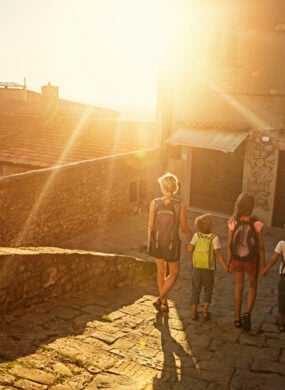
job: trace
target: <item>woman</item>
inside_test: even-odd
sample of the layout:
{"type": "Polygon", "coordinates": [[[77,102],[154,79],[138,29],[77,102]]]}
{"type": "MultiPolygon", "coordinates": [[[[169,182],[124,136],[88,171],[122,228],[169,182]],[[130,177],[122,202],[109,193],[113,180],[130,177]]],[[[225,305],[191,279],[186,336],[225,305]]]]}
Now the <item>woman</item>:
{"type": "Polygon", "coordinates": [[[157,268],[157,283],[159,292],[159,296],[153,304],[157,311],[168,312],[167,295],[174,285],[179,273],[179,266],[181,242],[179,236],[179,227],[181,226],[183,232],[190,241],[194,233],[187,227],[186,212],[186,207],[184,203],[174,197],[178,190],[178,180],[176,176],[170,173],[167,173],[158,179],[162,193],[162,197],[152,200],[149,213],[148,240],[148,250],[150,255],[154,256],[157,268]]]}

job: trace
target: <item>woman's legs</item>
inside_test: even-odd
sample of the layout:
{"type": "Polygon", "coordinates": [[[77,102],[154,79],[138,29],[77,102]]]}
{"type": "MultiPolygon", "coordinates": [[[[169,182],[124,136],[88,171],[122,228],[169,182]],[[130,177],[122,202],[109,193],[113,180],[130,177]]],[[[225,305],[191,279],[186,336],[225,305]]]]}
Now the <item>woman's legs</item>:
{"type": "Polygon", "coordinates": [[[167,295],[175,283],[177,279],[179,272],[179,261],[173,262],[168,262],[168,263],[162,259],[154,259],[156,260],[157,268],[157,282],[160,295],[160,299],[162,303],[166,303],[167,295]],[[166,276],[167,268],[167,264],[168,266],[168,276],[166,276]]]}
{"type": "Polygon", "coordinates": [[[240,320],[241,318],[241,314],[242,298],[244,286],[244,272],[242,271],[240,272],[235,272],[235,289],[234,296],[235,316],[235,320],[240,320]]]}
{"type": "Polygon", "coordinates": [[[163,259],[158,259],[156,258],[155,260],[157,268],[157,284],[159,292],[159,294],[160,296],[166,279],[167,269],[167,264],[165,260],[163,259]]]}

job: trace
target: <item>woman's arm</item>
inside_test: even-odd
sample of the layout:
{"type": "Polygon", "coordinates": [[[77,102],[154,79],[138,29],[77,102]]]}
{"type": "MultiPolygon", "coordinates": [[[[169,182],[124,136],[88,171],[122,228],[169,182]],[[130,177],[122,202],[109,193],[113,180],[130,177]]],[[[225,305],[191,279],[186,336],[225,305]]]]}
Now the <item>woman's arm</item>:
{"type": "Polygon", "coordinates": [[[180,209],[180,225],[183,232],[186,237],[190,240],[192,239],[193,233],[189,227],[188,226],[187,221],[186,206],[184,202],[181,202],[180,209]]]}
{"type": "Polygon", "coordinates": [[[265,265],[265,251],[263,237],[262,230],[258,232],[257,231],[258,242],[259,252],[259,256],[260,266],[262,269],[265,265]]]}
{"type": "Polygon", "coordinates": [[[228,228],[228,232],[227,247],[227,269],[229,272],[231,263],[232,262],[231,247],[233,235],[233,231],[229,229],[228,228]]]}
{"type": "Polygon", "coordinates": [[[153,229],[154,220],[155,212],[155,202],[153,199],[150,204],[149,213],[148,233],[148,243],[147,247],[149,251],[149,249],[151,236],[151,233],[153,229]]]}
{"type": "Polygon", "coordinates": [[[191,244],[188,244],[187,248],[189,252],[193,252],[195,248],[195,245],[194,245],[190,243],[191,244]]]}

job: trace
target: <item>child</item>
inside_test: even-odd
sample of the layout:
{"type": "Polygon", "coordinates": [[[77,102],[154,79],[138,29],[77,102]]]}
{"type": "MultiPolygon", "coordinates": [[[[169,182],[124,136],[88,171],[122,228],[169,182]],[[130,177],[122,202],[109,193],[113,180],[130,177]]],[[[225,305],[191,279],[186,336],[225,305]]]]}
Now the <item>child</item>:
{"type": "Polygon", "coordinates": [[[264,248],[262,231],[264,224],[252,216],[255,203],[254,197],[246,193],[241,193],[236,200],[233,214],[228,223],[228,268],[235,273],[235,291],[234,296],[235,316],[234,325],[237,329],[242,327],[246,331],[251,331],[251,313],[255,302],[257,291],[257,283],[259,263],[262,268],[264,265],[264,248]],[[243,295],[245,273],[248,277],[249,285],[246,310],[241,318],[242,299],[243,295]]]}
{"type": "Polygon", "coordinates": [[[210,305],[214,284],[215,256],[226,271],[227,271],[227,266],[220,251],[221,245],[218,236],[212,232],[213,226],[212,218],[210,214],[205,214],[195,219],[195,225],[198,231],[194,234],[190,243],[188,246],[188,250],[193,253],[192,258],[193,262],[192,279],[192,297],[191,301],[192,305],[192,319],[195,320],[199,318],[197,309],[200,299],[201,290],[204,289],[204,303],[203,316],[204,320],[210,320],[210,315],[208,310],[210,305]]]}
{"type": "Polygon", "coordinates": [[[285,332],[285,241],[279,241],[270,260],[260,271],[260,276],[265,276],[268,271],[278,260],[281,254],[281,262],[279,267],[279,271],[278,294],[278,301],[279,323],[279,328],[280,332],[285,332]]]}

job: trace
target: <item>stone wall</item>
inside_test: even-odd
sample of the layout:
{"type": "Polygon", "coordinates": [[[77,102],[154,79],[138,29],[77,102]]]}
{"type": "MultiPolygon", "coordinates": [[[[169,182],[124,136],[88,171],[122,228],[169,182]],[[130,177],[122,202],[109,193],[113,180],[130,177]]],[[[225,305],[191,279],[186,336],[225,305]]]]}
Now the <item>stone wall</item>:
{"type": "Polygon", "coordinates": [[[267,225],[271,225],[272,216],[274,205],[274,198],[278,161],[278,151],[282,149],[279,141],[284,138],[280,136],[280,130],[270,131],[253,131],[251,138],[247,143],[245,158],[243,181],[243,190],[248,192],[254,195],[256,199],[256,213],[267,225]],[[266,139],[265,143],[262,139],[266,139]]]}
{"type": "Polygon", "coordinates": [[[1,245],[14,247],[25,246],[58,246],[63,240],[106,223],[114,221],[136,212],[143,207],[148,207],[148,201],[156,194],[157,186],[157,178],[161,173],[159,159],[159,150],[150,150],[93,160],[13,175],[8,177],[0,178],[0,204],[1,208],[0,223],[1,227],[0,234],[1,245]],[[138,189],[141,181],[145,183],[144,199],[138,194],[130,200],[130,186],[132,182],[132,190],[138,189]]]}
{"type": "Polygon", "coordinates": [[[17,308],[21,308],[42,302],[52,297],[57,297],[83,291],[104,291],[127,285],[136,285],[154,280],[156,275],[154,262],[141,261],[131,257],[83,251],[67,250],[48,247],[50,248],[0,248],[0,312],[3,313],[17,308]]]}

